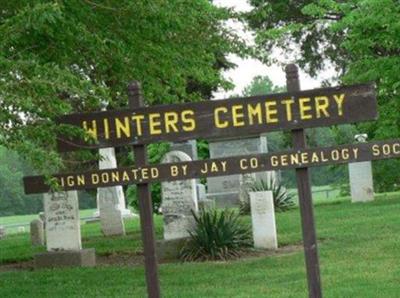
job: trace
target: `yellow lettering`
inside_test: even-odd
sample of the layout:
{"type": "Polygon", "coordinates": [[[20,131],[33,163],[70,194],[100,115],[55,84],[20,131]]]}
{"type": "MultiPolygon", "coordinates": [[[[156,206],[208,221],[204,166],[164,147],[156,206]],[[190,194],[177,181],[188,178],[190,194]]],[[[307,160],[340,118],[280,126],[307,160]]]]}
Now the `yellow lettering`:
{"type": "Polygon", "coordinates": [[[243,106],[241,105],[233,105],[232,108],[232,112],[233,126],[238,127],[236,126],[241,126],[245,125],[244,121],[243,120],[244,115],[243,112],[243,106]]]}
{"type": "Polygon", "coordinates": [[[125,136],[125,137],[129,138],[131,136],[130,127],[130,122],[128,117],[124,117],[124,123],[121,122],[120,119],[116,118],[115,119],[116,132],[117,138],[121,138],[122,134],[120,133],[123,132],[125,136]]]}
{"type": "Polygon", "coordinates": [[[276,123],[278,122],[277,113],[276,101],[267,101],[266,103],[265,101],[266,115],[266,123],[276,123]]]}
{"type": "Polygon", "coordinates": [[[132,118],[133,121],[135,121],[137,135],[140,136],[141,136],[143,132],[142,129],[142,122],[144,119],[144,115],[133,115],[132,118]]]}
{"type": "Polygon", "coordinates": [[[242,159],[239,161],[240,167],[240,168],[244,170],[248,168],[248,164],[247,166],[248,163],[246,159],[242,159]]]}
{"type": "Polygon", "coordinates": [[[92,120],[92,124],[91,127],[88,127],[88,125],[87,121],[83,121],[83,127],[84,129],[89,135],[97,140],[97,122],[94,120],[92,120]]]}
{"type": "Polygon", "coordinates": [[[160,128],[161,124],[160,119],[160,113],[153,113],[149,114],[149,124],[150,134],[153,135],[157,135],[162,133],[161,129],[160,128]]]}
{"type": "Polygon", "coordinates": [[[343,103],[345,96],[345,94],[340,94],[339,96],[337,95],[333,95],[334,98],[337,104],[338,110],[338,115],[341,116],[343,115],[343,103]]]}
{"type": "Polygon", "coordinates": [[[259,103],[254,107],[250,104],[246,107],[248,107],[248,110],[249,124],[252,125],[255,123],[253,117],[257,117],[257,120],[258,124],[262,124],[262,115],[261,104],[259,103]]]}
{"type": "Polygon", "coordinates": [[[293,117],[292,116],[292,105],[294,102],[294,100],[292,99],[286,99],[288,100],[283,100],[280,102],[286,106],[286,113],[287,119],[288,121],[292,121],[293,117]]]}
{"type": "Polygon", "coordinates": [[[299,98],[299,102],[300,114],[301,119],[306,120],[313,118],[311,114],[307,114],[307,112],[311,111],[311,107],[309,104],[311,100],[310,98],[299,98]]]}
{"type": "Polygon", "coordinates": [[[107,118],[105,118],[103,119],[104,129],[104,135],[105,139],[109,139],[110,138],[110,134],[109,123],[107,118]]]}
{"type": "Polygon", "coordinates": [[[215,126],[218,128],[224,128],[228,127],[229,124],[228,121],[221,121],[220,118],[220,113],[226,113],[228,112],[227,108],[223,107],[219,107],[214,110],[214,118],[215,126]]]}
{"type": "Polygon", "coordinates": [[[175,177],[178,176],[179,173],[178,168],[177,166],[170,166],[171,176],[175,177]]]}
{"type": "Polygon", "coordinates": [[[178,132],[177,124],[178,120],[178,114],[175,112],[166,112],[164,115],[165,125],[166,133],[168,133],[172,131],[177,132],[178,132]]]}
{"type": "Polygon", "coordinates": [[[329,101],[328,97],[324,96],[319,96],[315,97],[315,101],[316,117],[320,119],[323,113],[325,117],[329,117],[329,114],[327,109],[329,105],[329,101]]]}
{"type": "Polygon", "coordinates": [[[183,124],[182,129],[187,132],[195,130],[196,126],[196,122],[195,121],[192,117],[194,116],[194,112],[191,110],[186,110],[181,113],[181,115],[183,124]]]}
{"type": "Polygon", "coordinates": [[[380,154],[379,145],[374,145],[372,146],[373,156],[379,156],[380,154]]]}
{"type": "Polygon", "coordinates": [[[96,185],[97,184],[99,183],[99,178],[98,174],[92,174],[91,176],[92,184],[96,185]]]}
{"type": "Polygon", "coordinates": [[[271,161],[271,165],[274,167],[278,166],[279,165],[278,158],[277,156],[271,156],[270,161],[271,161]]]}

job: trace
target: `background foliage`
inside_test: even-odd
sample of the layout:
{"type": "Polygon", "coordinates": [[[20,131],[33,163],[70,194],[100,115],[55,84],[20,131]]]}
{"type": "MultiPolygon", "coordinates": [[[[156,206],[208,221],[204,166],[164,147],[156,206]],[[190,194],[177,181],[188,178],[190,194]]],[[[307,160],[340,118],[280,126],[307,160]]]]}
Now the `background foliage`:
{"type": "MultiPolygon", "coordinates": [[[[400,102],[398,96],[400,89],[400,74],[398,70],[400,66],[400,6],[397,0],[358,0],[342,1],[338,0],[278,1],[250,0],[255,9],[245,15],[251,29],[256,31],[257,52],[266,63],[284,63],[285,56],[299,64],[306,71],[313,76],[329,65],[334,67],[338,74],[338,78],[332,78],[331,82],[343,83],[348,84],[373,81],[377,84],[379,110],[380,116],[378,121],[358,125],[360,130],[369,134],[370,139],[380,139],[398,137],[400,130],[400,120],[398,116],[400,109],[400,102]],[[279,49],[283,54],[275,58],[269,54],[272,49],[279,49]]],[[[390,190],[398,187],[400,176],[398,170],[400,163],[397,159],[389,162],[378,162],[374,164],[375,184],[377,190],[390,190]]]]}

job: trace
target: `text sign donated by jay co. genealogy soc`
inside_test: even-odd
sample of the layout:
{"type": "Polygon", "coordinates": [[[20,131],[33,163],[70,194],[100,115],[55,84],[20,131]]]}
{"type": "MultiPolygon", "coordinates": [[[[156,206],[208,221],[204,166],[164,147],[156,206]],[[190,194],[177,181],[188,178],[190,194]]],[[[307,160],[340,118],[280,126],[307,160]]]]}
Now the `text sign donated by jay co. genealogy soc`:
{"type": "MultiPolygon", "coordinates": [[[[166,164],[150,165],[143,167],[130,167],[90,171],[79,173],[58,174],[53,176],[64,190],[74,190],[132,184],[179,180],[213,176],[219,176],[253,172],[306,167],[320,166],[353,162],[394,158],[400,158],[400,138],[395,140],[379,141],[349,145],[344,145],[332,147],[295,150],[275,153],[256,154],[204,160],[166,164]]],[[[24,177],[25,189],[27,193],[39,193],[48,191],[49,187],[45,182],[45,176],[24,177]]]]}

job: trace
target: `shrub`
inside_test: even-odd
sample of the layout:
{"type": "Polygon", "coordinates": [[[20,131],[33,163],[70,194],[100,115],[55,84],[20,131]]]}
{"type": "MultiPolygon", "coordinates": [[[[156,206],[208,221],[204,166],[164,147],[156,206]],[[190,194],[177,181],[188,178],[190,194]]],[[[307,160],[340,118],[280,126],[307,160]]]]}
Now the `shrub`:
{"type": "MultiPolygon", "coordinates": [[[[274,207],[276,212],[282,212],[286,211],[290,209],[295,206],[294,198],[294,194],[287,191],[285,187],[280,183],[277,182],[272,178],[268,180],[262,180],[254,182],[249,188],[249,191],[257,192],[258,191],[272,191],[273,198],[274,202],[274,207]]],[[[240,214],[250,214],[250,201],[247,196],[244,200],[240,202],[240,214]]]]}
{"type": "Polygon", "coordinates": [[[252,246],[251,233],[250,227],[242,224],[237,213],[230,210],[218,211],[214,209],[202,209],[199,215],[192,213],[196,222],[196,226],[194,230],[189,232],[190,238],[181,251],[181,259],[185,261],[225,260],[238,257],[248,248],[252,246]]]}

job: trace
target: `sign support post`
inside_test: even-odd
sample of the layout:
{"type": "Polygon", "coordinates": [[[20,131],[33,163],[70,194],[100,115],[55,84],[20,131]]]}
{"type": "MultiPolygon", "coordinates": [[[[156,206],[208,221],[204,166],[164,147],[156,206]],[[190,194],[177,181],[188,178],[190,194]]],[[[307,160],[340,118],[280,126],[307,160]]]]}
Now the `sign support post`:
{"type": "MultiPolygon", "coordinates": [[[[145,264],[145,269],[148,297],[151,298],[160,298],[160,287],[158,273],[157,257],[155,247],[155,236],[153,219],[152,200],[150,192],[150,183],[142,183],[137,185],[137,193],[138,197],[141,226],[143,244],[144,248],[145,264]]],[[[140,84],[136,81],[135,81],[128,85],[129,108],[134,109],[143,106],[143,101],[140,84]]],[[[146,166],[147,162],[147,154],[146,145],[134,145],[133,149],[136,167],[146,166]]]]}
{"type": "MultiPolygon", "coordinates": [[[[306,264],[309,295],[310,298],[318,298],[322,297],[322,293],[320,281],[320,275],[317,244],[314,220],[311,189],[309,172],[307,167],[296,169],[296,177],[298,189],[299,201],[299,205],[301,214],[301,218],[305,259],[306,264]]],[[[300,85],[297,66],[293,64],[286,65],[287,92],[295,92],[300,91],[300,85]]],[[[302,149],[306,148],[306,139],[304,129],[292,130],[293,149],[302,149]]]]}

